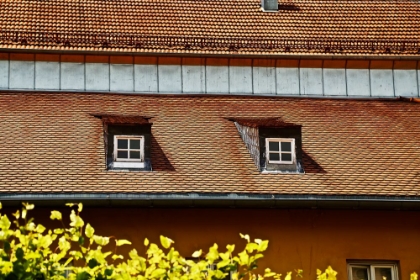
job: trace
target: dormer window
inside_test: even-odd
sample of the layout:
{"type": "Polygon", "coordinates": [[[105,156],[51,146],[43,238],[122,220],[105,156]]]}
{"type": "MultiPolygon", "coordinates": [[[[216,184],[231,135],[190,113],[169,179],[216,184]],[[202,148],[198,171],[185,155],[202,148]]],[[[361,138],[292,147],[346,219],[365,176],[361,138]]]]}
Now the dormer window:
{"type": "Polygon", "coordinates": [[[293,164],[295,161],[295,138],[266,138],[266,151],[267,159],[269,163],[278,164],[293,164]]]}
{"type": "Polygon", "coordinates": [[[151,117],[135,116],[96,115],[96,117],[101,118],[103,122],[104,135],[106,170],[125,171],[152,171],[151,154],[151,129],[152,123],[148,121],[151,117]]]}
{"type": "Polygon", "coordinates": [[[144,168],[144,137],[137,135],[114,135],[114,149],[113,156],[114,160],[113,167],[139,168],[144,168]]]}
{"type": "Polygon", "coordinates": [[[292,123],[285,122],[280,118],[230,118],[235,124],[241,137],[245,144],[256,166],[261,173],[292,173],[297,174],[304,173],[302,162],[302,136],[301,125],[292,123]]]}

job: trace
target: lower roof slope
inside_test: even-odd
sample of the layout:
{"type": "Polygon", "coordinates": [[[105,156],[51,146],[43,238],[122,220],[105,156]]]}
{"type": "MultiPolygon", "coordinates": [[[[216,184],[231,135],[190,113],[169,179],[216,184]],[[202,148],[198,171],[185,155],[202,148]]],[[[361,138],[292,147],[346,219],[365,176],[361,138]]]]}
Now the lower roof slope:
{"type": "Polygon", "coordinates": [[[420,103],[392,100],[362,100],[252,97],[232,96],[167,96],[70,93],[26,93],[0,92],[0,101],[0,193],[7,193],[207,193],[326,195],[420,196],[420,103]],[[283,121],[302,125],[305,174],[260,174],[232,122],[227,119],[232,117],[242,118],[259,117],[280,117],[283,121]],[[150,116],[152,124],[152,158],[153,172],[118,172],[106,171],[102,120],[92,115],[113,115],[150,116]]]}

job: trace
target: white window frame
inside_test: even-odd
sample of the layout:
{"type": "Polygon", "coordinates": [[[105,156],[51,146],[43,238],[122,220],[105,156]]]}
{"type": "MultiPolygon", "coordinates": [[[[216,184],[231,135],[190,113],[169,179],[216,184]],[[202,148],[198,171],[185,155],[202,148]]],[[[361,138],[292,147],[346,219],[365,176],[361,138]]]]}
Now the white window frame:
{"type": "Polygon", "coordinates": [[[113,167],[124,168],[144,168],[144,136],[140,135],[114,135],[113,156],[113,167]],[[120,158],[117,157],[118,153],[118,150],[126,150],[128,153],[128,157],[129,155],[131,150],[129,145],[130,141],[128,140],[140,140],[140,149],[132,149],[140,152],[140,159],[120,158]],[[128,148],[126,149],[118,149],[117,141],[120,139],[127,139],[128,141],[128,148]]]}
{"type": "Polygon", "coordinates": [[[375,276],[375,269],[378,268],[390,268],[391,270],[392,279],[386,279],[389,280],[398,280],[398,268],[397,263],[393,262],[351,262],[347,264],[348,268],[348,276],[349,280],[353,280],[352,269],[353,268],[363,268],[368,269],[368,279],[366,280],[384,280],[382,279],[376,279],[375,276]]]}
{"type": "MultiPolygon", "coordinates": [[[[266,155],[267,161],[268,163],[281,164],[291,164],[295,163],[295,157],[296,159],[295,150],[295,139],[293,138],[266,138],[266,155]],[[281,152],[282,154],[281,147],[281,142],[287,142],[291,143],[291,161],[287,161],[281,160],[281,152]],[[278,142],[279,144],[279,151],[274,152],[278,152],[280,156],[280,160],[278,161],[270,160],[269,154],[270,156],[269,143],[272,142],[278,142]]],[[[285,152],[282,153],[289,153],[289,151],[285,152]]],[[[274,151],[270,152],[273,153],[273,152],[274,151]]]]}

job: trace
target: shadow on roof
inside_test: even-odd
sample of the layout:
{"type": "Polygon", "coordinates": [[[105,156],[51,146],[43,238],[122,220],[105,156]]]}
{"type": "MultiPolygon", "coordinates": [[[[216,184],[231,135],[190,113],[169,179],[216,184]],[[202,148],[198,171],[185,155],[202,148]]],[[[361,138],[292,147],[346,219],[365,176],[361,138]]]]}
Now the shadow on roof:
{"type": "Polygon", "coordinates": [[[152,165],[153,171],[175,171],[175,169],[165,154],[153,135],[152,133],[151,140],[151,153],[152,165]]]}
{"type": "Polygon", "coordinates": [[[308,154],[303,150],[302,151],[302,159],[305,172],[306,173],[326,173],[326,171],[308,154]]]}
{"type": "Polygon", "coordinates": [[[299,11],[300,9],[301,8],[292,3],[280,3],[278,6],[278,10],[288,10],[299,11]]]}

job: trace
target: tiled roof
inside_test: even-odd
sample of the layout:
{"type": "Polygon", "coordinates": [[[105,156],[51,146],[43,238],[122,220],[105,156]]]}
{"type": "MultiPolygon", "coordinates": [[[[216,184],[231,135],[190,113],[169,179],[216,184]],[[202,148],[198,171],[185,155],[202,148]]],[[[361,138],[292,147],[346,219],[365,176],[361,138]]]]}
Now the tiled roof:
{"type": "Polygon", "coordinates": [[[13,48],[79,51],[101,51],[153,53],[248,54],[327,53],[359,54],[363,53],[378,54],[418,54],[420,46],[420,2],[416,0],[292,0],[279,3],[279,13],[263,12],[260,7],[260,0],[209,0],[205,1],[187,0],[88,0],[84,1],[66,0],[8,0],[0,2],[0,48],[13,48]]]}
{"type": "Polygon", "coordinates": [[[234,121],[240,124],[245,126],[257,128],[258,127],[274,127],[278,128],[289,127],[294,127],[299,126],[301,125],[291,123],[287,123],[282,120],[280,119],[282,118],[263,118],[259,117],[261,118],[230,118],[231,121],[234,121]]]}
{"type": "Polygon", "coordinates": [[[116,116],[114,115],[110,115],[92,114],[95,116],[101,118],[104,123],[113,124],[142,124],[140,125],[150,124],[147,118],[140,116],[130,116],[120,115],[116,116]]]}
{"type": "Polygon", "coordinates": [[[24,93],[2,92],[0,96],[0,184],[2,193],[167,193],[212,193],[263,194],[420,196],[420,103],[404,101],[283,98],[227,96],[167,96],[102,94],[24,93]],[[304,174],[261,174],[257,169],[233,122],[226,119],[233,116],[241,118],[258,117],[281,117],[285,122],[302,124],[304,174]],[[152,117],[151,157],[153,172],[118,172],[105,170],[105,157],[102,120],[91,115],[99,111],[111,115],[136,115],[152,117]]]}

